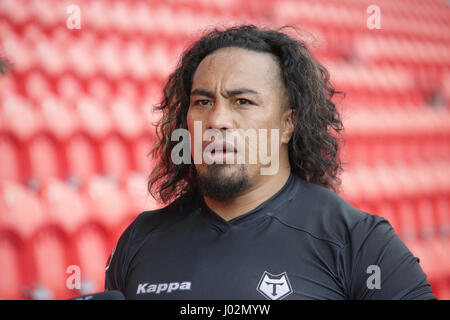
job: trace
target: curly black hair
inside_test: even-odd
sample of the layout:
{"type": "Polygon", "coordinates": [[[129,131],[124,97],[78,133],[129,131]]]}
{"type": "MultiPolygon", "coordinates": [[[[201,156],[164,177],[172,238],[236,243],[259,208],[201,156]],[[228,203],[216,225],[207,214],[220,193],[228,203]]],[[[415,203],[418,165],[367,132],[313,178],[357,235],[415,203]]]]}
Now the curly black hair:
{"type": "Polygon", "coordinates": [[[170,75],[164,88],[162,101],[155,108],[163,113],[157,125],[157,141],[151,153],[158,162],[150,175],[148,183],[148,190],[153,197],[163,203],[168,203],[197,188],[196,172],[193,164],[174,164],[171,160],[171,152],[177,142],[170,139],[172,132],[178,128],[187,129],[187,114],[190,104],[190,95],[193,76],[200,62],[207,56],[220,48],[229,47],[236,47],[259,52],[266,52],[275,56],[280,66],[285,87],[289,93],[289,107],[296,110],[297,119],[293,134],[288,144],[289,160],[292,172],[302,179],[337,192],[340,181],[338,177],[342,167],[338,151],[343,127],[338,110],[331,99],[337,92],[331,84],[328,71],[314,59],[304,41],[298,40],[282,32],[284,27],[277,30],[264,29],[251,25],[242,25],[221,30],[217,28],[207,33],[185,50],[174,72],[170,75]]]}

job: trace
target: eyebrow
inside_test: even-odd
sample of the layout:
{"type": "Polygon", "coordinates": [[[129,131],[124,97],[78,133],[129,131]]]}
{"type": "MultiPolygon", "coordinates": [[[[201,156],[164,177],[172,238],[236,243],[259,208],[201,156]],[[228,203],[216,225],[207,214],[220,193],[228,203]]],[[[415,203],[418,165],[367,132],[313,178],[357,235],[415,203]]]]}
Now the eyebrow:
{"type": "MultiPolygon", "coordinates": [[[[237,88],[239,89],[230,90],[225,93],[229,96],[235,96],[243,94],[248,94],[259,95],[260,93],[254,90],[246,88],[237,88]]],[[[210,98],[214,98],[214,93],[210,91],[203,89],[195,89],[191,91],[191,96],[194,95],[204,96],[210,98]]]]}

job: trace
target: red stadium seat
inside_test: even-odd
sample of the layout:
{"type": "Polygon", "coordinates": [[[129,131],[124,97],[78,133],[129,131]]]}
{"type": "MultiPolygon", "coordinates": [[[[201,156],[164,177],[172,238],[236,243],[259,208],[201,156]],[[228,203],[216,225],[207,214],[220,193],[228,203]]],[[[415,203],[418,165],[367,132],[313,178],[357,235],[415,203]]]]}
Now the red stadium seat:
{"type": "Polygon", "coordinates": [[[2,118],[4,130],[14,135],[18,139],[24,141],[36,134],[41,129],[42,123],[38,113],[32,107],[29,102],[23,97],[9,95],[2,105],[0,111],[0,118],[2,118]]]}
{"type": "MultiPolygon", "coordinates": [[[[83,29],[83,31],[80,35],[80,37],[75,38],[67,49],[67,57],[68,68],[81,78],[87,78],[91,77],[96,74],[98,68],[97,61],[92,57],[96,57],[94,53],[96,48],[96,43],[98,40],[95,34],[88,29],[87,30],[83,29]]],[[[87,9],[82,11],[86,13],[82,17],[87,17],[89,13],[89,9],[87,9]]],[[[90,22],[85,22],[88,24],[90,22]]]]}
{"type": "Polygon", "coordinates": [[[90,79],[87,86],[87,94],[97,101],[102,105],[108,105],[111,103],[112,89],[110,82],[105,77],[97,76],[90,79]]]}
{"type": "Polygon", "coordinates": [[[436,215],[436,220],[437,218],[436,224],[438,227],[438,232],[441,237],[450,239],[450,198],[447,194],[447,196],[441,196],[437,198],[435,203],[436,215]]]}
{"type": "Polygon", "coordinates": [[[21,256],[22,255],[23,245],[18,238],[11,235],[12,234],[0,229],[0,300],[11,299],[22,299],[24,298],[22,290],[22,286],[24,285],[23,268],[24,261],[21,256]]]}
{"type": "Polygon", "coordinates": [[[66,272],[69,265],[75,265],[73,258],[70,254],[71,251],[67,236],[60,229],[54,228],[45,228],[38,231],[31,241],[29,250],[33,268],[33,284],[30,295],[34,299],[66,299],[77,295],[77,292],[67,286],[67,280],[69,276],[66,272]]]}
{"type": "Polygon", "coordinates": [[[50,91],[50,85],[48,79],[43,74],[40,70],[33,70],[27,74],[24,80],[25,84],[26,93],[26,97],[32,101],[38,104],[47,96],[49,95],[50,91]]]}
{"type": "Polygon", "coordinates": [[[83,16],[85,20],[86,25],[88,25],[96,31],[107,30],[112,24],[111,17],[107,14],[104,13],[108,12],[108,6],[101,1],[91,1],[86,3],[85,9],[86,13],[83,16]]]}
{"type": "MultiPolygon", "coordinates": [[[[66,48],[63,48],[57,43],[53,41],[53,38],[48,38],[46,37],[39,42],[35,48],[36,51],[35,54],[38,60],[40,67],[48,74],[53,76],[57,76],[63,73],[66,69],[67,64],[66,59],[66,54],[62,51],[66,48]]],[[[48,11],[52,13],[52,10],[48,11]]]]}
{"type": "Polygon", "coordinates": [[[406,242],[407,246],[414,255],[420,259],[420,264],[423,270],[427,275],[430,283],[437,297],[441,299],[440,292],[442,289],[446,289],[445,283],[450,280],[450,255],[446,243],[438,239],[435,238],[427,241],[410,241],[406,242]]]}
{"type": "Polygon", "coordinates": [[[111,111],[116,130],[119,134],[129,140],[135,139],[145,132],[144,122],[140,114],[137,109],[131,105],[131,101],[124,99],[116,98],[111,107],[111,111]]]}
{"type": "Polygon", "coordinates": [[[24,180],[26,175],[24,171],[25,169],[22,160],[21,152],[19,143],[12,137],[8,135],[0,134],[0,180],[11,180],[15,181],[24,180]]]}
{"type": "Polygon", "coordinates": [[[77,230],[90,221],[89,213],[86,201],[73,186],[60,180],[52,179],[41,188],[40,195],[41,202],[47,216],[48,223],[62,228],[66,234],[73,235],[77,230]]]}
{"type": "Polygon", "coordinates": [[[417,240],[419,236],[417,230],[419,229],[415,207],[413,201],[405,198],[399,201],[397,209],[398,211],[397,219],[399,228],[399,234],[400,238],[404,241],[410,241],[417,240]]]}
{"type": "Polygon", "coordinates": [[[14,69],[19,72],[24,73],[30,70],[35,64],[35,57],[33,54],[29,54],[33,51],[32,49],[32,45],[26,41],[23,41],[21,35],[13,33],[9,33],[7,39],[7,40],[4,46],[4,50],[3,50],[5,57],[7,57],[14,66],[14,69]]]}
{"type": "Polygon", "coordinates": [[[37,135],[28,143],[27,148],[28,163],[30,168],[30,178],[38,181],[39,182],[44,182],[49,179],[54,177],[61,178],[64,176],[64,159],[61,155],[60,150],[60,146],[56,140],[47,135],[37,135]]]}
{"type": "Polygon", "coordinates": [[[419,233],[421,238],[426,240],[432,238],[437,234],[438,228],[436,224],[435,212],[435,208],[433,208],[433,204],[431,199],[422,196],[417,202],[416,206],[417,208],[418,227],[419,227],[418,233],[419,233]]]}
{"type": "Polygon", "coordinates": [[[40,203],[36,195],[30,190],[20,184],[10,181],[0,181],[0,227],[5,228],[10,228],[20,235],[21,239],[28,239],[35,233],[37,229],[43,226],[46,222],[46,217],[43,211],[40,203]]]}
{"type": "Polygon", "coordinates": [[[65,102],[57,97],[51,96],[47,96],[43,101],[41,107],[41,113],[43,117],[44,123],[45,126],[50,133],[60,141],[64,141],[73,135],[79,128],[79,121],[77,113],[72,109],[67,106],[65,102]]]}
{"type": "Polygon", "coordinates": [[[146,58],[147,49],[142,41],[133,40],[125,46],[124,55],[124,62],[128,72],[136,79],[141,80],[149,79],[148,78],[150,75],[151,61],[146,58]]]}
{"type": "Polygon", "coordinates": [[[106,108],[98,104],[98,102],[93,99],[85,97],[81,97],[83,98],[79,98],[77,105],[78,114],[80,119],[81,129],[91,137],[94,139],[102,139],[112,131],[112,124],[111,117],[106,108]]]}
{"type": "Polygon", "coordinates": [[[66,157],[67,169],[69,176],[73,177],[81,181],[86,181],[91,176],[100,172],[100,163],[98,151],[93,141],[85,135],[80,134],[71,138],[65,145],[65,155],[66,157]]]}
{"type": "Polygon", "coordinates": [[[96,48],[93,56],[102,74],[104,74],[108,77],[114,79],[118,79],[124,76],[125,72],[125,69],[123,64],[123,60],[121,56],[121,50],[122,44],[120,39],[117,34],[109,33],[107,38],[103,39],[96,44],[96,48]]]}
{"type": "Polygon", "coordinates": [[[100,152],[103,170],[104,174],[112,175],[118,178],[122,178],[128,172],[132,169],[132,160],[131,153],[128,146],[126,141],[117,135],[110,135],[101,142],[100,147],[100,152]]]}
{"type": "Polygon", "coordinates": [[[79,265],[82,272],[81,290],[81,294],[87,294],[103,290],[105,281],[105,269],[108,257],[112,249],[112,248],[109,236],[106,231],[96,225],[92,224],[82,227],[76,234],[74,240],[73,239],[76,249],[76,253],[77,265],[79,265]]]}
{"type": "Polygon", "coordinates": [[[144,211],[160,209],[161,205],[149,194],[147,187],[148,179],[148,174],[135,172],[131,172],[128,176],[125,182],[125,189],[129,196],[131,200],[131,209],[132,213],[136,216],[140,213],[144,211]]]}
{"type": "Polygon", "coordinates": [[[56,88],[57,93],[59,98],[60,98],[67,103],[76,101],[81,95],[82,89],[81,85],[77,79],[73,75],[69,74],[65,74],[57,79],[56,88]]]}
{"type": "Polygon", "coordinates": [[[114,180],[100,176],[93,176],[82,189],[82,191],[88,201],[91,213],[94,219],[109,232],[114,232],[116,228],[120,227],[123,221],[128,219],[130,208],[130,201],[127,195],[114,180]]]}

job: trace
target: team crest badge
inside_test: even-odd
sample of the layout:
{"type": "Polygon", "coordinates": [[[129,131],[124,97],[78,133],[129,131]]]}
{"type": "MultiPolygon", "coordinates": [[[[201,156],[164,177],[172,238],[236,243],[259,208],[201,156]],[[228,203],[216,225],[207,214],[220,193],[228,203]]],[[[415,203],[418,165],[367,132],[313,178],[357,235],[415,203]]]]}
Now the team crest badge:
{"type": "Polygon", "coordinates": [[[286,272],[276,275],[274,275],[266,271],[265,270],[262,276],[257,287],[257,291],[259,292],[268,299],[273,300],[279,300],[284,298],[293,292],[289,281],[286,272]]]}

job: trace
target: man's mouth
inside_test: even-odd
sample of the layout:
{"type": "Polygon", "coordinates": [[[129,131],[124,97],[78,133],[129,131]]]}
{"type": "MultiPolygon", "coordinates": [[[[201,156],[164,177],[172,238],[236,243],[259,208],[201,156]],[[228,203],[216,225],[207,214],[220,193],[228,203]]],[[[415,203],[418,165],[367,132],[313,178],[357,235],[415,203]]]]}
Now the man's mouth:
{"type": "Polygon", "coordinates": [[[228,142],[224,141],[220,141],[218,142],[213,142],[209,144],[205,147],[203,155],[204,155],[204,159],[207,164],[218,163],[231,163],[234,159],[234,155],[237,154],[237,150],[234,145],[228,142]]]}

